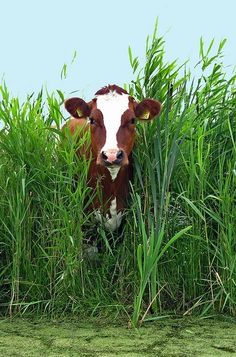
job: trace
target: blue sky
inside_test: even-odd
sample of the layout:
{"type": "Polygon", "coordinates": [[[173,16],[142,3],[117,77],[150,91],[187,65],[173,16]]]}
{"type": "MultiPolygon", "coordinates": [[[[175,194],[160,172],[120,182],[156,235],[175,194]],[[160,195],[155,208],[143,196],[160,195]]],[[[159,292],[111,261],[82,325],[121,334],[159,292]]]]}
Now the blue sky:
{"type": "Polygon", "coordinates": [[[121,0],[117,1],[105,0],[94,1],[88,0],[37,0],[0,0],[1,17],[0,22],[1,45],[0,66],[0,78],[4,78],[12,94],[23,98],[28,93],[39,90],[45,84],[50,92],[60,88],[68,97],[70,92],[78,90],[78,95],[89,99],[96,90],[108,83],[122,85],[133,78],[128,59],[128,46],[131,45],[134,54],[143,57],[146,37],[152,33],[156,17],[159,19],[159,34],[165,35],[167,59],[172,60],[178,58],[180,64],[187,59],[191,59],[190,66],[197,62],[200,35],[207,44],[213,37],[218,41],[226,37],[228,41],[225,49],[225,65],[236,65],[236,27],[235,23],[236,5],[236,0],[200,0],[196,1],[178,0],[159,1],[149,0],[142,1],[134,0],[121,0]],[[64,63],[68,65],[67,79],[61,80],[60,75],[64,63]],[[71,62],[75,51],[77,51],[77,58],[71,65],[71,62]]]}

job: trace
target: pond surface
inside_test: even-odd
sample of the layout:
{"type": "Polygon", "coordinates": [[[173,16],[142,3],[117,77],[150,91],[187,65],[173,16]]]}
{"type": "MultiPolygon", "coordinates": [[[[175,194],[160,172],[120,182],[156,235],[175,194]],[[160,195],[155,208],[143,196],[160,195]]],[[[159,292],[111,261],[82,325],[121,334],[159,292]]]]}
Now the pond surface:
{"type": "Polygon", "coordinates": [[[139,329],[129,329],[125,326],[108,324],[100,320],[96,320],[85,322],[54,321],[50,322],[41,320],[33,321],[22,319],[13,319],[12,321],[0,319],[0,356],[6,357],[10,356],[15,357],[27,356],[32,357],[42,356],[47,357],[66,356],[70,357],[77,356],[90,356],[94,357],[119,356],[135,357],[148,356],[179,356],[183,357],[202,356],[236,356],[236,320],[224,321],[212,319],[204,320],[183,318],[185,319],[168,319],[153,323],[148,323],[139,329]]]}

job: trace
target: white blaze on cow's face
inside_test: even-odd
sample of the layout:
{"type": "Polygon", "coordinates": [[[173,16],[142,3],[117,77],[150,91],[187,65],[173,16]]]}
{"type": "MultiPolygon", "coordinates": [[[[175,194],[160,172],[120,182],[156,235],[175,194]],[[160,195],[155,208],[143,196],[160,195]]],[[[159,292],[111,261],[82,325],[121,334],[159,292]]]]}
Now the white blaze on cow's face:
{"type": "Polygon", "coordinates": [[[105,159],[107,157],[108,164],[114,162],[118,159],[123,155],[122,150],[119,146],[117,139],[117,134],[119,129],[121,125],[121,119],[123,114],[129,107],[129,95],[123,93],[119,94],[115,91],[110,91],[109,93],[96,96],[97,100],[96,103],[97,107],[101,112],[103,116],[103,122],[105,129],[106,134],[105,139],[105,143],[101,149],[101,153],[105,159]]]}

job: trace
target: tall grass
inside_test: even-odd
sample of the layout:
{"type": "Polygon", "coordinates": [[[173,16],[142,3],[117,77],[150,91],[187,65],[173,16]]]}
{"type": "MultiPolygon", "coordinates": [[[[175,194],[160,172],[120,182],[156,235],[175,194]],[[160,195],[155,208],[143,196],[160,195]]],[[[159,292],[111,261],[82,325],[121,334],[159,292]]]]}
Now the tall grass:
{"type": "Polygon", "coordinates": [[[133,59],[131,49],[129,52],[131,65],[138,74],[131,87],[141,100],[144,96],[159,98],[164,102],[164,109],[160,119],[149,126],[139,126],[140,141],[136,151],[136,163],[137,180],[142,188],[142,192],[134,195],[139,219],[137,235],[141,238],[137,250],[137,258],[140,275],[140,288],[149,285],[148,294],[145,299],[144,290],[139,289],[138,302],[135,300],[133,320],[136,325],[141,315],[140,300],[149,301],[147,309],[153,308],[160,311],[170,308],[185,310],[185,315],[195,310],[205,314],[210,310],[235,312],[236,292],[235,287],[235,241],[232,234],[235,228],[235,128],[232,121],[235,116],[235,73],[227,80],[222,61],[222,52],[226,40],[221,41],[215,53],[212,52],[214,41],[205,50],[203,40],[200,41],[200,63],[202,74],[198,80],[192,80],[190,73],[180,76],[175,62],[168,64],[164,59],[164,39],[156,37],[155,29],[152,40],[147,39],[146,54],[147,62],[143,69],[139,70],[137,58],[133,59]],[[165,253],[165,258],[158,263],[161,246],[165,253]],[[150,277],[144,274],[146,266],[150,277]],[[152,258],[155,263],[151,266],[152,258]]]}
{"type": "Polygon", "coordinates": [[[89,138],[79,140],[59,131],[63,119],[61,108],[64,96],[60,91],[50,94],[41,92],[37,95],[31,95],[21,104],[17,98],[11,97],[4,82],[0,87],[0,117],[4,126],[0,133],[0,303],[2,313],[11,315],[23,312],[56,315],[73,312],[76,316],[101,315],[122,316],[126,314],[134,325],[157,318],[161,315],[178,313],[187,314],[197,313],[206,316],[213,313],[223,312],[235,315],[236,291],[235,218],[236,134],[234,122],[236,111],[235,73],[227,77],[224,70],[223,59],[224,39],[217,47],[213,40],[207,47],[201,38],[198,67],[202,70],[199,78],[194,78],[187,69],[188,64],[179,65],[176,61],[168,63],[165,58],[165,39],[158,36],[156,25],[152,37],[148,37],[145,50],[146,62],[142,66],[129,47],[129,60],[134,73],[134,79],[126,88],[139,100],[145,97],[157,98],[164,104],[160,117],[149,123],[137,123],[137,138],[134,153],[134,179],[130,187],[131,195],[123,232],[112,235],[94,221],[94,215],[87,209],[93,197],[93,193],[87,186],[86,180],[89,164],[86,160],[75,156],[76,148],[85,144],[89,138]],[[85,240],[91,238],[103,241],[103,251],[93,258],[86,253],[85,240]]]}

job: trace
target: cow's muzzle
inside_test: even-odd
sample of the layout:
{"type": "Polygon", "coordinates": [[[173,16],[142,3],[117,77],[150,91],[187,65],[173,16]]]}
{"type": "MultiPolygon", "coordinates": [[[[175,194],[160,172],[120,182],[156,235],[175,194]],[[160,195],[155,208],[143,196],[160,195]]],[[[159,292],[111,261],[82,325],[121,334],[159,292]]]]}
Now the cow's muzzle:
{"type": "Polygon", "coordinates": [[[102,151],[100,154],[100,160],[99,160],[103,165],[108,167],[113,165],[122,166],[123,163],[125,159],[125,155],[124,151],[120,149],[121,150],[112,150],[102,151]]]}

